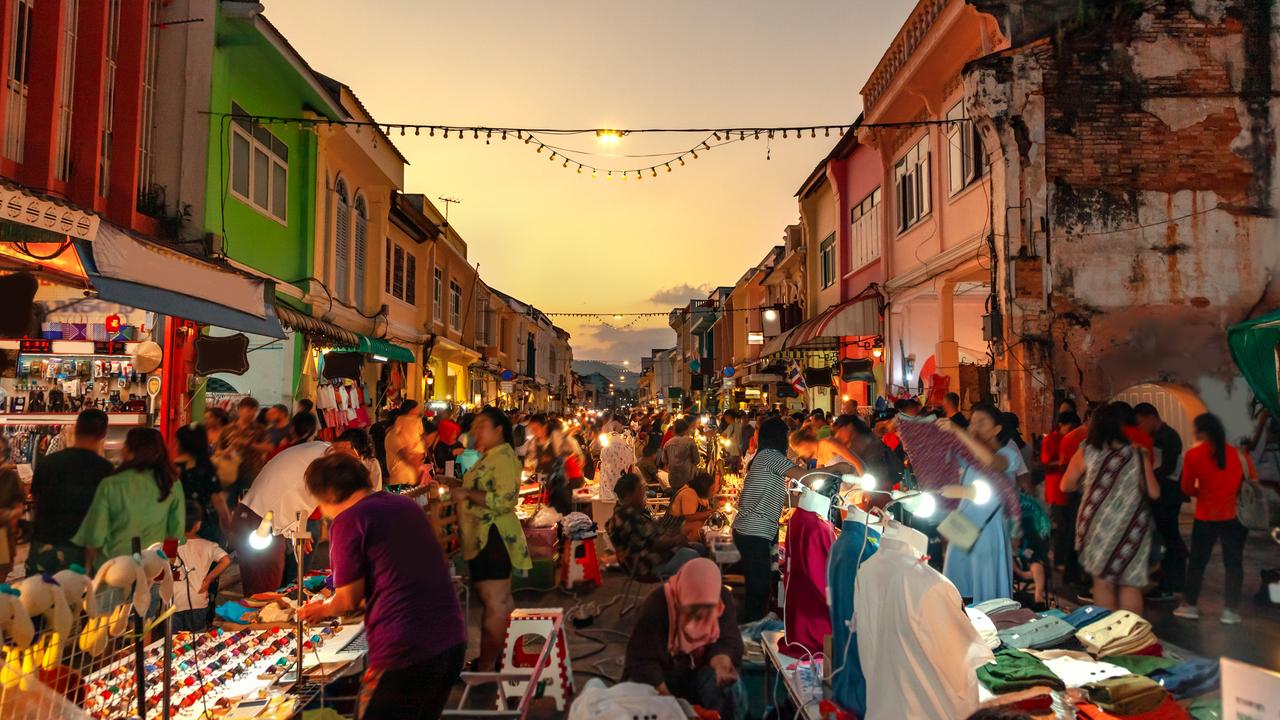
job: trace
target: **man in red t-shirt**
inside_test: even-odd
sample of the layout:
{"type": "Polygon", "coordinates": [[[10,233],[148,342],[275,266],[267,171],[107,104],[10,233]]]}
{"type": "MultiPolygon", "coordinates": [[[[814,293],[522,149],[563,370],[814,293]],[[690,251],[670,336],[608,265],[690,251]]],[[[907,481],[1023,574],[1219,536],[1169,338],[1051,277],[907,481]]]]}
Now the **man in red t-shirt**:
{"type": "MultiPolygon", "coordinates": [[[[1070,584],[1087,586],[1085,574],[1079,564],[1074,545],[1076,516],[1082,495],[1078,492],[1064,493],[1065,505],[1055,516],[1055,525],[1065,528],[1065,537],[1062,541],[1066,548],[1060,555],[1055,548],[1055,564],[1064,567],[1064,581],[1070,584]]],[[[1079,424],[1079,418],[1073,413],[1069,413],[1077,425],[1064,433],[1059,446],[1056,463],[1046,468],[1046,472],[1053,472],[1058,474],[1058,487],[1060,492],[1061,477],[1073,457],[1080,449],[1088,436],[1088,424],[1079,424]]]]}
{"type": "Polygon", "coordinates": [[[1044,438],[1041,451],[1041,460],[1045,473],[1045,500],[1049,506],[1053,531],[1054,562],[1071,576],[1079,571],[1074,549],[1075,521],[1075,507],[1078,503],[1078,494],[1071,494],[1076,496],[1076,502],[1061,489],[1062,476],[1071,456],[1079,447],[1086,433],[1077,431],[1081,426],[1080,418],[1073,411],[1061,412],[1057,419],[1057,427],[1044,438]],[[1068,436],[1073,440],[1067,444],[1068,436]]]}

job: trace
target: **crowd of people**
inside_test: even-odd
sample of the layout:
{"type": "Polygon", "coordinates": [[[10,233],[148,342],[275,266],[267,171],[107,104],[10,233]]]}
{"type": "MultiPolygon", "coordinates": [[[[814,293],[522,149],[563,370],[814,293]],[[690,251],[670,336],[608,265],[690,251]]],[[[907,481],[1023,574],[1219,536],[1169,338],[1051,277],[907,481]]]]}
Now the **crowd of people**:
{"type": "MultiPolygon", "coordinates": [[[[512,576],[533,566],[517,507],[531,480],[541,503],[566,516],[574,510],[574,492],[598,474],[602,451],[616,440],[635,448],[634,459],[611,486],[616,500],[604,525],[620,566],[630,577],[658,583],[639,607],[637,630],[627,647],[624,676],[734,718],[742,708],[737,679],[743,651],[737,625],[762,619],[777,604],[774,562],[780,522],[797,483],[817,469],[887,489],[915,489],[928,447],[912,447],[910,425],[929,422],[945,435],[957,484],[989,483],[997,497],[1015,498],[1017,521],[1006,502],[962,502],[956,510],[975,530],[971,543],[952,542],[932,560],[971,602],[1014,596],[1014,584],[1026,585],[1030,604],[1044,606],[1054,576],[1061,576],[1083,601],[1141,613],[1145,600],[1182,598],[1177,617],[1194,618],[1212,548],[1221,542],[1227,581],[1222,623],[1238,623],[1246,529],[1236,515],[1238,489],[1257,475],[1249,454],[1228,443],[1222,423],[1209,413],[1196,418],[1189,448],[1151,405],[1116,402],[1084,409],[1064,400],[1050,431],[1028,443],[1015,416],[983,403],[962,410],[954,393],[935,409],[908,398],[873,414],[785,413],[779,409],[727,410],[716,417],[687,409],[568,415],[510,412],[488,407],[457,415],[404,400],[367,429],[349,428],[330,443],[315,440],[319,424],[310,405],[261,407],[253,398],[242,398],[233,415],[216,407],[176,433],[172,448],[154,428],[132,428],[125,437],[118,466],[103,457],[108,417],[96,409],[81,412],[64,447],[39,459],[30,485],[33,507],[26,573],[51,573],[76,564],[92,572],[97,563],[141,546],[179,539],[178,561],[185,574],[177,596],[179,627],[198,630],[210,622],[211,602],[234,557],[244,595],[276,590],[297,570],[290,561],[332,568],[333,596],[298,611],[309,622],[364,609],[370,651],[361,697],[361,717],[437,717],[466,659],[466,627],[444,551],[421,507],[384,489],[437,483],[458,507],[462,559],[481,612],[479,651],[468,667],[485,672],[498,668],[513,603],[512,576]],[[703,541],[703,525],[725,514],[717,500],[727,477],[741,478],[741,490],[732,500],[731,533],[746,591],[737,607],[703,541]],[[304,532],[260,550],[247,541],[282,497],[305,489],[315,506],[304,532]],[[1177,526],[1182,504],[1197,498],[1189,550],[1177,526]],[[327,559],[316,551],[326,538],[327,559]]],[[[14,545],[23,495],[8,467],[0,466],[0,516],[8,545],[14,545]]],[[[903,513],[905,519],[942,546],[938,525],[903,513]]]]}

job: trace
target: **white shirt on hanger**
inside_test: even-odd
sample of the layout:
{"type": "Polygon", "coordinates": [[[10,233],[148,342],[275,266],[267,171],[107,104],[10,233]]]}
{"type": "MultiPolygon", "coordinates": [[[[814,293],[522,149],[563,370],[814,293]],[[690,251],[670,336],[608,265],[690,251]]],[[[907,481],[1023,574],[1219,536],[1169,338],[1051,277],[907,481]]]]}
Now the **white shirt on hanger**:
{"type": "Polygon", "coordinates": [[[929,566],[906,542],[882,537],[878,552],[861,565],[855,585],[854,602],[859,654],[867,684],[867,719],[955,720],[967,717],[979,707],[979,683],[974,671],[995,658],[971,623],[955,585],[929,566]]]}

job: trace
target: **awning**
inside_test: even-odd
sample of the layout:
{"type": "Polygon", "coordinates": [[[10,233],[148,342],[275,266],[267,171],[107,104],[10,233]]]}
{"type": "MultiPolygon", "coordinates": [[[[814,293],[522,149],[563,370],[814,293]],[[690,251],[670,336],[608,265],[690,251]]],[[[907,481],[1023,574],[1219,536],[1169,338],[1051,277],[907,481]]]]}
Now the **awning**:
{"type": "MultiPolygon", "coordinates": [[[[200,298],[147,282],[139,282],[108,276],[98,269],[93,251],[86,241],[76,241],[76,249],[89,280],[101,299],[149,311],[228,329],[282,339],[286,336],[274,311],[265,298],[266,284],[260,282],[246,292],[256,292],[262,312],[261,316],[208,299],[200,298]]],[[[207,287],[243,279],[237,274],[201,263],[205,267],[190,273],[193,279],[189,288],[202,290],[207,287]]],[[[236,305],[243,306],[250,304],[248,299],[242,299],[236,305]]]]}
{"type": "Polygon", "coordinates": [[[228,269],[164,247],[137,239],[114,225],[101,223],[97,237],[90,247],[96,269],[103,276],[188,295],[261,318],[266,318],[265,280],[241,274],[228,269]]]}
{"type": "Polygon", "coordinates": [[[360,335],[359,350],[367,355],[374,355],[397,361],[409,363],[415,362],[415,355],[412,350],[392,343],[384,339],[360,335]]]}
{"type": "Polygon", "coordinates": [[[882,334],[878,295],[866,295],[849,300],[827,309],[820,314],[769,340],[761,351],[761,357],[788,350],[836,348],[838,338],[854,336],[876,336],[882,334]]]}
{"type": "Polygon", "coordinates": [[[1227,332],[1229,346],[1233,359],[1258,399],[1267,409],[1273,417],[1280,417],[1280,384],[1277,377],[1276,351],[1280,346],[1280,309],[1268,314],[1230,327],[1227,332]]]}
{"type": "Polygon", "coordinates": [[[752,385],[755,386],[762,386],[768,384],[779,382],[785,382],[786,378],[782,375],[771,373],[755,373],[747,376],[741,383],[744,386],[752,385]]]}
{"type": "Polygon", "coordinates": [[[359,348],[361,336],[330,323],[313,317],[283,304],[277,304],[274,309],[278,314],[281,323],[287,328],[303,334],[316,337],[340,347],[359,348]]]}

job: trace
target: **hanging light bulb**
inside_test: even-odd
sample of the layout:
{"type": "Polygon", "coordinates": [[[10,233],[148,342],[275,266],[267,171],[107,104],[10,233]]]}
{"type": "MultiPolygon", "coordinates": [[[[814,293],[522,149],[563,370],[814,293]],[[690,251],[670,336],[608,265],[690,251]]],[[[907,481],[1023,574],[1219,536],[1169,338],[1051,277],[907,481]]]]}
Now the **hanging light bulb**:
{"type": "Polygon", "coordinates": [[[788,136],[788,131],[787,129],[783,129],[783,133],[782,135],[783,139],[786,139],[788,136]]]}
{"type": "Polygon", "coordinates": [[[568,159],[565,159],[564,163],[563,163],[562,167],[567,168],[569,163],[568,159]]]}
{"type": "Polygon", "coordinates": [[[597,179],[597,171],[593,168],[592,171],[591,176],[592,180],[597,179]]]}
{"type": "Polygon", "coordinates": [[[473,129],[473,139],[478,139],[478,129],[473,129]]]}
{"type": "Polygon", "coordinates": [[[540,144],[536,151],[536,152],[540,154],[542,151],[544,146],[540,144]]]}
{"type": "Polygon", "coordinates": [[[430,137],[434,137],[435,133],[435,128],[431,127],[429,131],[429,135],[430,137]]]}
{"type": "Polygon", "coordinates": [[[507,132],[508,131],[504,130],[501,133],[501,139],[505,141],[507,138],[507,132]]]}
{"type": "Polygon", "coordinates": [[[771,140],[774,136],[774,131],[772,130],[768,130],[767,133],[767,138],[771,140]]]}
{"type": "Polygon", "coordinates": [[[677,159],[682,167],[683,165],[684,167],[685,163],[682,155],[681,157],[677,158],[677,159]]]}
{"type": "Polygon", "coordinates": [[[826,127],[825,129],[824,127],[824,137],[830,137],[830,127],[826,127]]]}
{"type": "Polygon", "coordinates": [[[671,165],[670,167],[670,162],[668,162],[665,164],[667,172],[671,172],[672,170],[671,165]]]}
{"type": "Polygon", "coordinates": [[[657,177],[656,169],[654,168],[650,168],[651,170],[652,177],[657,177]]]}
{"type": "Polygon", "coordinates": [[[464,134],[465,134],[464,130],[460,129],[458,129],[457,134],[458,139],[464,139],[464,134]]]}
{"type": "Polygon", "coordinates": [[[549,156],[549,161],[553,161],[556,159],[557,155],[555,152],[551,152],[553,153],[549,156]]]}
{"type": "Polygon", "coordinates": [[[406,127],[402,125],[401,127],[400,125],[400,134],[402,137],[405,136],[406,132],[406,127]]]}
{"type": "MultiPolygon", "coordinates": [[[[745,139],[745,132],[740,131],[739,134],[739,139],[740,141],[745,139]]],[[[757,136],[758,138],[758,134],[757,132],[757,136]]]]}
{"type": "Polygon", "coordinates": [[[445,127],[443,136],[446,140],[449,136],[449,129],[445,127]]]}
{"type": "Polygon", "coordinates": [[[582,172],[582,165],[578,163],[576,170],[577,174],[581,174],[582,172]]]}
{"type": "Polygon", "coordinates": [[[695,160],[698,159],[698,155],[697,155],[696,151],[691,150],[690,152],[692,156],[695,160]]]}
{"type": "Polygon", "coordinates": [[[704,150],[709,150],[710,148],[707,142],[703,141],[702,145],[704,148],[704,150]]]}
{"type": "Polygon", "coordinates": [[[420,136],[420,132],[421,128],[419,127],[415,127],[415,136],[420,136]]]}
{"type": "Polygon", "coordinates": [[[613,179],[613,172],[611,171],[609,171],[607,177],[609,180],[613,179]]]}
{"type": "Polygon", "coordinates": [[[715,141],[719,142],[720,140],[720,136],[718,132],[713,132],[713,137],[715,141]]]}

